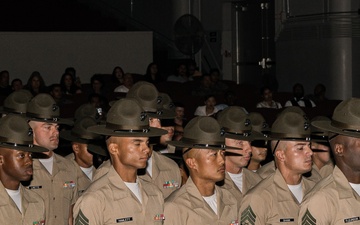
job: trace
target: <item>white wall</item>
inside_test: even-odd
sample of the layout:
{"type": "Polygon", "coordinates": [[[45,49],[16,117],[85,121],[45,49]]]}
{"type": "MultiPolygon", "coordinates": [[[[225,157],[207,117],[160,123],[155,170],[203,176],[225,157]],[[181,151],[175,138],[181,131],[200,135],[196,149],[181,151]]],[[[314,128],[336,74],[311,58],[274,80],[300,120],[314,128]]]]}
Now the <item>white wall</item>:
{"type": "Polygon", "coordinates": [[[28,78],[33,71],[39,71],[43,77],[47,85],[60,82],[60,78],[66,67],[74,67],[83,84],[84,83],[89,83],[92,75],[96,73],[111,74],[114,66],[121,66],[125,72],[144,74],[147,66],[153,59],[153,45],[152,32],[0,32],[0,70],[8,70],[10,73],[10,81],[15,78],[20,78],[25,85],[28,78]]]}

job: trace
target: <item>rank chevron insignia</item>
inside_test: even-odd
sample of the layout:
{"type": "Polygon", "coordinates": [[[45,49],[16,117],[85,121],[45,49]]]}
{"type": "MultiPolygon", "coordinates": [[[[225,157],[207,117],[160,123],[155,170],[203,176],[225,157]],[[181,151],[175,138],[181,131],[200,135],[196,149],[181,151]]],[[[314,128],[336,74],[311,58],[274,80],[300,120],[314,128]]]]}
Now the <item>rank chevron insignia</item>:
{"type": "Polygon", "coordinates": [[[85,216],[81,210],[80,210],[78,215],[77,216],[75,220],[75,225],[89,225],[89,221],[87,217],[85,216]]]}
{"type": "Polygon", "coordinates": [[[256,220],[256,216],[251,207],[252,206],[249,206],[242,212],[241,217],[241,225],[254,225],[256,220]]]}
{"type": "Polygon", "coordinates": [[[307,208],[306,212],[302,218],[302,225],[314,225],[316,224],[316,220],[311,214],[307,208]]]}

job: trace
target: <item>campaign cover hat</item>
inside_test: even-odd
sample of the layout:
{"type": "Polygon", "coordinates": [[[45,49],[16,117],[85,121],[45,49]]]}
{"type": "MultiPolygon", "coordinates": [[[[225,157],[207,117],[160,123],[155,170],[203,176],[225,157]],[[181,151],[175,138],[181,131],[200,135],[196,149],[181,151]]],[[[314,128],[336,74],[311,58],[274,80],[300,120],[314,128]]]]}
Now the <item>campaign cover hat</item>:
{"type": "Polygon", "coordinates": [[[18,115],[14,114],[10,114],[0,119],[0,147],[17,150],[29,152],[34,152],[38,153],[43,152],[47,152],[47,149],[39,146],[33,145],[33,133],[25,117],[18,115]]]}
{"type": "Polygon", "coordinates": [[[96,120],[94,118],[90,117],[83,117],[83,118],[76,120],[72,129],[70,130],[61,131],[60,133],[60,137],[66,140],[79,143],[88,144],[88,151],[91,152],[104,156],[107,156],[107,152],[103,145],[104,145],[105,141],[102,135],[96,134],[91,132],[87,130],[88,127],[93,126],[98,124],[96,120]]]}
{"type": "Polygon", "coordinates": [[[261,113],[255,112],[250,112],[248,115],[250,119],[252,127],[252,135],[251,133],[252,140],[271,140],[269,136],[270,131],[270,127],[261,113]]]}
{"type": "Polygon", "coordinates": [[[86,103],[81,105],[75,110],[74,117],[74,121],[78,120],[85,117],[90,117],[94,118],[98,123],[100,119],[101,118],[99,114],[97,109],[93,105],[89,103],[86,103]]]}
{"type": "Polygon", "coordinates": [[[168,141],[167,143],[172,146],[183,148],[189,148],[210,149],[226,149],[225,142],[225,138],[224,134],[221,130],[219,123],[212,117],[203,116],[199,116],[194,118],[188,122],[184,129],[184,135],[182,139],[178,141],[168,141]]]}
{"type": "Polygon", "coordinates": [[[68,119],[60,118],[60,109],[51,95],[45,93],[41,93],[39,94],[38,94],[29,101],[27,108],[26,116],[30,119],[29,120],[35,121],[52,123],[61,124],[73,125],[73,121],[68,119]]]}
{"type": "Polygon", "coordinates": [[[158,108],[159,94],[159,93],[157,89],[154,84],[144,81],[138,81],[130,88],[126,96],[127,97],[132,97],[136,99],[137,100],[148,115],[149,117],[161,119],[168,119],[175,118],[175,112],[172,110],[161,107],[160,109],[158,108]]]}
{"type": "Polygon", "coordinates": [[[224,133],[225,131],[225,137],[228,138],[240,140],[251,140],[252,131],[252,127],[250,119],[248,115],[244,110],[242,107],[236,106],[229,106],[222,111],[218,113],[217,118],[217,120],[219,123],[224,133]]]}
{"type": "Polygon", "coordinates": [[[333,113],[331,121],[314,121],[312,124],[313,126],[323,130],[351,137],[360,138],[360,98],[352,98],[345,100],[338,104],[333,113]]]}
{"type": "Polygon", "coordinates": [[[277,118],[272,125],[270,134],[269,135],[271,139],[276,140],[299,140],[310,141],[311,131],[310,127],[310,123],[306,116],[293,111],[288,111],[280,114],[277,118]]]}
{"type": "Polygon", "coordinates": [[[149,125],[149,120],[146,113],[137,100],[133,98],[128,97],[116,101],[113,105],[108,111],[107,116],[106,123],[103,125],[98,125],[92,126],[88,128],[89,131],[94,133],[108,136],[129,137],[149,137],[165,135],[167,131],[162,129],[151,127],[149,125]]]}
{"type": "Polygon", "coordinates": [[[325,130],[318,128],[312,125],[314,122],[321,121],[329,122],[331,121],[330,118],[323,116],[315,116],[311,121],[311,140],[317,142],[328,142],[328,140],[329,132],[325,130]]]}
{"type": "Polygon", "coordinates": [[[10,114],[10,113],[23,115],[24,116],[26,115],[27,107],[28,102],[33,98],[33,96],[30,91],[24,89],[20,89],[22,90],[15,91],[5,98],[3,105],[0,109],[0,113],[10,114]]]}

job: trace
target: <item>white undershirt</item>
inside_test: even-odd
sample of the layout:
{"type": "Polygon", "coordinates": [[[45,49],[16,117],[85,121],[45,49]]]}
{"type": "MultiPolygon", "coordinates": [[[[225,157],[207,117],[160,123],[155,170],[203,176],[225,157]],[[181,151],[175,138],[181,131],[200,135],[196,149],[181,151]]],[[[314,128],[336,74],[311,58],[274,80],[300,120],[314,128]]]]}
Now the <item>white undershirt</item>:
{"type": "Polygon", "coordinates": [[[142,203],[142,199],[141,192],[139,186],[138,180],[137,179],[135,183],[124,182],[125,184],[132,192],[137,198],[140,202],[141,203],[142,203]]]}
{"type": "Polygon", "coordinates": [[[360,184],[356,184],[352,183],[349,182],[350,186],[354,189],[359,196],[360,196],[360,184]]]}
{"type": "Polygon", "coordinates": [[[290,190],[295,197],[298,201],[300,203],[302,202],[303,196],[302,186],[302,182],[298,183],[300,184],[294,185],[287,185],[290,190]]]}
{"type": "Polygon", "coordinates": [[[7,192],[9,196],[10,196],[17,206],[20,212],[22,212],[22,206],[21,208],[22,203],[21,199],[20,186],[18,190],[14,190],[6,189],[5,187],[5,189],[7,192]]]}
{"type": "Polygon", "coordinates": [[[212,209],[215,213],[216,215],[217,213],[217,199],[216,190],[213,195],[205,197],[206,196],[202,196],[203,198],[212,209]]]}
{"type": "Polygon", "coordinates": [[[53,166],[54,156],[53,154],[50,158],[44,159],[39,159],[39,160],[47,170],[50,174],[52,174],[53,166]]]}
{"type": "Polygon", "coordinates": [[[147,173],[151,176],[149,177],[152,177],[152,157],[148,157],[150,158],[147,160],[147,165],[146,169],[147,173]]]}
{"type": "Polygon", "coordinates": [[[93,174],[93,166],[92,166],[88,168],[80,167],[80,168],[86,175],[90,180],[92,180],[93,174]]]}
{"type": "Polygon", "coordinates": [[[243,174],[242,172],[237,174],[229,173],[228,171],[228,173],[230,177],[241,192],[242,192],[242,188],[243,184],[242,186],[243,180],[243,174]]]}

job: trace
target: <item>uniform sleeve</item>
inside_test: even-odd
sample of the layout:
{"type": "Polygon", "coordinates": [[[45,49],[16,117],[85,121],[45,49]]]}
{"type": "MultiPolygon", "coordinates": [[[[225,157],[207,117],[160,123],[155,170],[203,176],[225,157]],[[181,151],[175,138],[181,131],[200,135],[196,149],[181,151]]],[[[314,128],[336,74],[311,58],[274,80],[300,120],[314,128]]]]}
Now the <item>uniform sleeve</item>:
{"type": "Polygon", "coordinates": [[[164,225],[182,225],[186,223],[183,221],[182,221],[185,216],[186,215],[181,215],[179,207],[174,203],[172,202],[166,202],[164,206],[164,214],[165,216],[164,225]]]}
{"type": "Polygon", "coordinates": [[[241,222],[241,224],[256,225],[262,225],[266,224],[267,217],[267,213],[270,211],[271,207],[270,208],[271,203],[260,196],[255,194],[251,194],[245,196],[242,201],[239,213],[239,217],[241,222]]]}
{"type": "Polygon", "coordinates": [[[303,225],[314,224],[312,225],[319,224],[324,225],[331,224],[331,218],[336,214],[336,210],[335,207],[336,203],[330,198],[320,193],[317,193],[317,194],[310,197],[304,200],[304,201],[301,205],[299,213],[299,217],[298,224],[300,225],[305,224],[303,225]]]}
{"type": "Polygon", "coordinates": [[[103,213],[104,211],[102,207],[103,206],[103,202],[98,199],[94,193],[90,194],[85,194],[81,197],[79,198],[74,207],[73,213],[74,215],[74,225],[102,225],[105,223],[102,220],[104,216],[103,213]]]}

